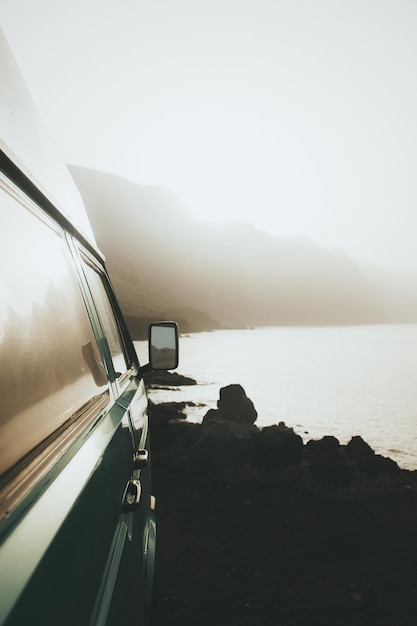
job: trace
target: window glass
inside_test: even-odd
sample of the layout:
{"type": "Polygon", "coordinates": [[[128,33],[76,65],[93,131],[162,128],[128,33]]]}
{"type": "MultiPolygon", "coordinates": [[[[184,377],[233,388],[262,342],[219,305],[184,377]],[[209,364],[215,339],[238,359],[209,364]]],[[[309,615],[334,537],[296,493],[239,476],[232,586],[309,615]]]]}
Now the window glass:
{"type": "Polygon", "coordinates": [[[102,362],[82,298],[77,278],[65,240],[51,227],[0,188],[0,206],[2,222],[0,235],[0,476],[64,424],[79,414],[80,408],[107,389],[107,380],[102,362]]]}
{"type": "Polygon", "coordinates": [[[106,337],[111,355],[116,376],[123,374],[128,368],[128,361],[126,357],[118,326],[110,300],[103,281],[103,276],[93,269],[90,264],[84,262],[83,264],[88,282],[91,290],[106,337]]]}

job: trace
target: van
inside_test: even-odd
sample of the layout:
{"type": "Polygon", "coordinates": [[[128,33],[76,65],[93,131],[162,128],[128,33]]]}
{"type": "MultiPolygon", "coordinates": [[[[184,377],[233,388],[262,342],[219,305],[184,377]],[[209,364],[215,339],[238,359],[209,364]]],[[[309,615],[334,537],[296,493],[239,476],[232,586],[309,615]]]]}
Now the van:
{"type": "Polygon", "coordinates": [[[141,367],[109,279],[102,256],[95,243],[81,198],[66,167],[59,161],[38,118],[4,36],[0,32],[0,216],[0,600],[0,625],[38,625],[104,626],[148,623],[155,554],[156,525],[151,483],[151,459],[144,371],[149,368],[174,369],[178,360],[178,328],[172,321],[151,325],[149,341],[150,363],[141,367]]]}

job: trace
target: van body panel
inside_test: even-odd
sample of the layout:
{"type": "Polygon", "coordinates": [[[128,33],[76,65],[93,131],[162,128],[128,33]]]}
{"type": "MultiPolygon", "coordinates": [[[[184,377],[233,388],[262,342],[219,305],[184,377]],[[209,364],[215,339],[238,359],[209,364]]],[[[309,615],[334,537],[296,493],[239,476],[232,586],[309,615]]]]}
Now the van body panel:
{"type": "MultiPolygon", "coordinates": [[[[73,457],[50,483],[38,499],[21,518],[0,547],[0,575],[2,582],[2,601],[0,605],[0,616],[4,617],[27,585],[65,523],[74,505],[81,497],[92,477],[103,464],[103,449],[113,457],[114,455],[109,444],[113,441],[116,448],[120,445],[116,441],[126,438],[125,430],[120,425],[121,409],[107,415],[90,435],[73,457]],[[124,430],[123,435],[117,434],[119,430],[124,430]],[[18,568],[16,561],[18,557],[18,568]]],[[[26,606],[33,611],[34,606],[30,603],[26,606]]],[[[66,565],[66,557],[61,564],[66,565]]]]}

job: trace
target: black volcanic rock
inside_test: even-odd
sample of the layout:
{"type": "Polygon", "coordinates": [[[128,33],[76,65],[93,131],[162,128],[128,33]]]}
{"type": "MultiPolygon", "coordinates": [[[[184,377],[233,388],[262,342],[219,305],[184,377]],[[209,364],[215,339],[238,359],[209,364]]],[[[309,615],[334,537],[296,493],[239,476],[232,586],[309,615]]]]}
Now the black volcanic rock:
{"type": "Polygon", "coordinates": [[[375,453],[371,447],[359,436],[353,436],[346,446],[346,452],[349,458],[353,459],[361,470],[367,472],[373,472],[375,465],[375,453]]]}
{"type": "Polygon", "coordinates": [[[349,484],[358,473],[357,468],[354,462],[347,458],[342,447],[336,437],[332,436],[326,436],[318,440],[310,440],[306,445],[306,458],[309,464],[311,474],[315,477],[334,484],[349,484]]]}
{"type": "Polygon", "coordinates": [[[247,424],[253,424],[257,418],[257,412],[254,407],[253,403],[247,396],[242,386],[238,384],[232,384],[220,389],[220,397],[217,403],[218,409],[223,419],[230,420],[247,424]]]}
{"type": "Polygon", "coordinates": [[[353,436],[346,446],[346,452],[348,457],[354,460],[360,470],[369,475],[375,475],[382,472],[386,472],[395,473],[399,471],[398,465],[391,459],[376,454],[368,444],[359,436],[353,436]]]}
{"type": "Polygon", "coordinates": [[[158,406],[150,403],[149,412],[154,462],[176,472],[189,475],[197,475],[207,481],[211,477],[234,476],[238,482],[243,475],[246,481],[269,484],[274,481],[292,484],[296,489],[322,499],[334,499],[340,501],[362,501],[376,499],[407,491],[417,494],[417,473],[400,469],[393,460],[376,454],[361,437],[353,437],[347,445],[341,445],[335,436],[326,436],[303,444],[302,438],[282,422],[277,425],[259,428],[251,422],[256,418],[256,411],[240,385],[229,385],[220,390],[219,409],[210,409],[206,414],[202,424],[189,423],[186,419],[187,403],[166,403],[158,406]],[[250,406],[249,419],[242,421],[241,401],[245,407],[250,406]]]}
{"type": "Polygon", "coordinates": [[[271,469],[276,469],[301,464],[303,457],[303,441],[301,436],[297,435],[292,428],[288,428],[282,421],[279,425],[275,425],[263,428],[254,440],[254,457],[258,465],[271,469]]]}

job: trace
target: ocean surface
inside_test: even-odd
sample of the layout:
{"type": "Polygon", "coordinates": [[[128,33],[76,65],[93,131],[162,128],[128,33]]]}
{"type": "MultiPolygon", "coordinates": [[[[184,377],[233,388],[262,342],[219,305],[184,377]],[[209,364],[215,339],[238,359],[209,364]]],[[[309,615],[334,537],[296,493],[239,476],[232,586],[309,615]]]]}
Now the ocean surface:
{"type": "MultiPolygon", "coordinates": [[[[240,383],[253,402],[258,413],[257,426],[275,425],[282,420],[306,441],[333,434],[343,444],[348,442],[353,435],[360,435],[378,453],[393,459],[404,469],[417,469],[417,325],[376,325],[343,327],[280,327],[245,330],[226,330],[191,334],[180,338],[180,365],[177,372],[195,378],[199,385],[172,390],[154,390],[149,394],[154,403],[189,401],[202,405],[187,409],[187,419],[197,422],[201,420],[209,408],[216,408],[220,387],[233,383],[240,383]]],[[[147,363],[147,342],[135,342],[141,363],[147,363]]]]}

